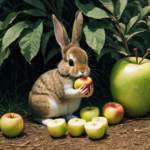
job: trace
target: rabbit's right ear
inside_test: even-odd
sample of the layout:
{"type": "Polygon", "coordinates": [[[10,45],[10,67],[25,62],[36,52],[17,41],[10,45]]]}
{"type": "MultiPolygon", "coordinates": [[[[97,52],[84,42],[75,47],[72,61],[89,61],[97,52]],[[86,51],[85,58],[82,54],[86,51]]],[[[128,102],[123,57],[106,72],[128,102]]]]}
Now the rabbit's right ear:
{"type": "Polygon", "coordinates": [[[59,22],[54,14],[52,15],[54,27],[55,36],[58,43],[61,47],[61,49],[62,49],[68,45],[70,44],[70,40],[69,39],[66,31],[63,25],[59,22]]]}

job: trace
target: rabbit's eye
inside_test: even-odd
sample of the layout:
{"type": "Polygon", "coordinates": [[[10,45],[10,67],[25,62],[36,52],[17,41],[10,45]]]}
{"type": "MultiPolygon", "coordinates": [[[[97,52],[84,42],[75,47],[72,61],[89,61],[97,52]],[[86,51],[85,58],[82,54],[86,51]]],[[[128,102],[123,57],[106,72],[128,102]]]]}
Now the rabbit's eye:
{"type": "Polygon", "coordinates": [[[69,66],[74,66],[74,64],[72,59],[69,59],[69,66]]]}

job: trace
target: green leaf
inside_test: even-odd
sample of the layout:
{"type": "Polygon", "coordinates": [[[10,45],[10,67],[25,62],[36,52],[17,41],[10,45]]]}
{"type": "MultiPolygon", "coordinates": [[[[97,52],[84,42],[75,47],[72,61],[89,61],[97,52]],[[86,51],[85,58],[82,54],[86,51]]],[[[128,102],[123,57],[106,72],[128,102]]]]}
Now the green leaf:
{"type": "Polygon", "coordinates": [[[39,50],[40,46],[41,37],[43,30],[43,20],[39,20],[35,23],[37,24],[35,25],[34,29],[30,29],[24,30],[24,31],[21,35],[21,37],[19,41],[19,45],[21,49],[21,52],[29,64],[30,62],[33,58],[35,56],[36,56],[39,50]]]}
{"type": "Polygon", "coordinates": [[[110,47],[114,49],[119,53],[124,54],[122,55],[128,56],[128,54],[126,52],[125,48],[117,43],[110,43],[112,44],[108,43],[110,44],[105,44],[105,46],[110,47]]]}
{"type": "Polygon", "coordinates": [[[48,22],[44,22],[44,26],[45,25],[50,28],[54,28],[53,23],[52,21],[46,21],[48,22]]]}
{"type": "Polygon", "coordinates": [[[44,11],[47,12],[43,4],[40,0],[24,0],[25,2],[31,5],[37,7],[35,8],[39,8],[44,11]]]}
{"type": "Polygon", "coordinates": [[[23,29],[27,27],[30,22],[20,22],[16,24],[15,25],[8,29],[3,38],[2,44],[2,48],[1,51],[4,51],[5,49],[6,48],[14,41],[18,38],[23,29]]]}
{"type": "Polygon", "coordinates": [[[41,43],[41,47],[43,56],[44,56],[46,49],[49,39],[53,34],[54,36],[54,31],[52,30],[48,32],[47,31],[46,35],[43,35],[41,43]]]}
{"type": "Polygon", "coordinates": [[[27,10],[24,10],[21,12],[29,14],[33,16],[46,16],[46,14],[37,9],[31,9],[27,10]]]}
{"type": "Polygon", "coordinates": [[[44,66],[52,57],[60,52],[60,49],[52,49],[48,55],[46,61],[44,61],[44,66]]]}
{"type": "Polygon", "coordinates": [[[101,50],[102,49],[105,42],[105,32],[103,28],[101,28],[97,21],[94,21],[92,22],[87,25],[85,25],[83,30],[86,37],[86,41],[87,43],[90,47],[98,52],[99,55],[101,50]]]}
{"type": "Polygon", "coordinates": [[[127,36],[127,41],[134,36],[138,34],[146,31],[148,29],[146,29],[141,28],[136,31],[138,32],[134,32],[133,34],[127,36]]]}
{"type": "Polygon", "coordinates": [[[103,5],[103,6],[109,10],[113,15],[114,13],[114,5],[113,0],[99,0],[103,5]]]}
{"type": "Polygon", "coordinates": [[[127,4],[127,0],[118,0],[115,8],[114,13],[115,17],[119,20],[127,4]]]}
{"type": "Polygon", "coordinates": [[[17,12],[13,12],[9,14],[4,21],[0,26],[0,30],[2,30],[6,28],[9,24],[13,22],[13,21],[17,16],[19,13],[17,12]]]}
{"type": "Polygon", "coordinates": [[[10,51],[8,47],[2,52],[0,52],[0,66],[1,66],[4,60],[4,59],[8,58],[8,57],[10,53],[10,51]]]}
{"type": "Polygon", "coordinates": [[[121,23],[119,23],[119,28],[120,26],[121,31],[123,34],[124,35],[126,25],[125,27],[125,24],[121,23]]]}
{"type": "Polygon", "coordinates": [[[141,19],[148,13],[150,12],[150,6],[145,6],[147,7],[144,7],[140,13],[139,14],[139,15],[132,18],[130,20],[126,28],[125,34],[126,34],[134,27],[139,23],[141,23],[141,19]]]}
{"type": "Polygon", "coordinates": [[[105,11],[104,10],[97,7],[91,4],[83,4],[85,5],[81,4],[78,0],[76,0],[76,4],[78,7],[86,16],[97,19],[108,18],[110,18],[112,16],[105,11]]]}

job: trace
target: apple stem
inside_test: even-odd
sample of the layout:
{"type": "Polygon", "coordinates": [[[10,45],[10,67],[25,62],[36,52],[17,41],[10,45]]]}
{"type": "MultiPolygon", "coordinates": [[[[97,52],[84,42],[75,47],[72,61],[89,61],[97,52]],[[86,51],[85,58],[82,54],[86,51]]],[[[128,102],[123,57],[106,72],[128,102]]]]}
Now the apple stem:
{"type": "Polygon", "coordinates": [[[14,118],[14,113],[11,113],[11,118],[14,118]]]}
{"type": "Polygon", "coordinates": [[[134,48],[133,50],[136,57],[136,64],[138,64],[138,48],[134,48]]]}
{"type": "Polygon", "coordinates": [[[148,48],[147,47],[147,52],[146,53],[143,57],[138,64],[140,64],[147,55],[150,54],[150,49],[148,48]]]}

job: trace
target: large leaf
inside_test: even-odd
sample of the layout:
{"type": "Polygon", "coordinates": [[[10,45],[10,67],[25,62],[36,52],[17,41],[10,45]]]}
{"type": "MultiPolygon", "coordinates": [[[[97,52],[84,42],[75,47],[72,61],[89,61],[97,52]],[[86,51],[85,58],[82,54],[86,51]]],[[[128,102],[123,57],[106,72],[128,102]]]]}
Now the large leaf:
{"type": "Polygon", "coordinates": [[[44,11],[45,12],[47,12],[43,4],[40,0],[24,0],[25,2],[33,6],[35,6],[35,7],[40,9],[44,11]]]}
{"type": "Polygon", "coordinates": [[[94,21],[92,22],[87,25],[85,25],[83,30],[86,37],[86,41],[87,43],[90,47],[98,52],[99,55],[101,50],[102,49],[105,42],[105,32],[103,28],[101,28],[97,21],[94,21]]]}
{"type": "Polygon", "coordinates": [[[6,28],[11,22],[12,24],[12,22],[16,17],[19,13],[17,12],[13,12],[9,14],[4,21],[0,26],[0,30],[2,30],[6,28]]]}
{"type": "Polygon", "coordinates": [[[44,66],[52,57],[60,52],[60,49],[52,49],[49,53],[46,60],[44,62],[44,66]]]}
{"type": "Polygon", "coordinates": [[[140,23],[141,19],[148,13],[150,12],[150,6],[145,6],[147,7],[144,7],[140,13],[139,14],[139,15],[132,18],[130,20],[126,28],[126,33],[125,31],[126,34],[134,27],[139,23],[140,23]]]}
{"type": "Polygon", "coordinates": [[[128,36],[127,37],[127,41],[134,36],[138,34],[146,31],[148,29],[145,29],[141,28],[136,31],[138,32],[135,32],[132,34],[128,36]]]}
{"type": "Polygon", "coordinates": [[[45,55],[46,48],[50,37],[53,35],[54,35],[54,31],[52,30],[48,32],[47,31],[46,35],[43,35],[41,43],[41,47],[43,56],[45,55]]]}
{"type": "Polygon", "coordinates": [[[23,31],[25,32],[23,32],[19,41],[19,45],[21,49],[21,52],[29,64],[30,62],[34,56],[38,53],[40,46],[41,37],[43,30],[43,22],[42,20],[38,20],[36,23],[36,24],[34,28],[35,29],[28,29],[23,31]]]}
{"type": "Polygon", "coordinates": [[[127,4],[127,0],[118,0],[115,8],[114,13],[115,17],[119,20],[127,4]]]}
{"type": "Polygon", "coordinates": [[[110,44],[105,44],[105,46],[110,47],[114,49],[119,53],[124,54],[122,55],[128,56],[128,54],[126,52],[125,48],[117,43],[108,43],[110,44]]]}
{"type": "Polygon", "coordinates": [[[24,10],[21,12],[29,14],[33,16],[46,16],[46,14],[37,9],[31,9],[27,10],[24,10]]]}
{"type": "Polygon", "coordinates": [[[81,4],[78,0],[76,0],[76,4],[78,7],[86,16],[97,19],[108,18],[110,18],[112,16],[105,11],[104,10],[97,7],[91,4],[83,4],[85,5],[81,4]]]}
{"type": "Polygon", "coordinates": [[[114,12],[114,7],[113,0],[99,0],[103,5],[103,6],[109,10],[113,15],[114,12]]]}
{"type": "Polygon", "coordinates": [[[2,48],[1,51],[4,51],[5,49],[6,48],[14,41],[17,39],[24,28],[27,27],[30,22],[26,22],[22,21],[24,22],[20,22],[16,24],[10,28],[8,29],[3,38],[2,44],[2,48]]]}

